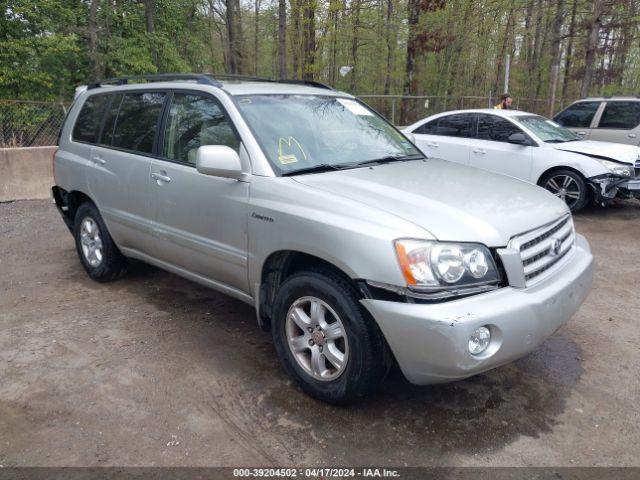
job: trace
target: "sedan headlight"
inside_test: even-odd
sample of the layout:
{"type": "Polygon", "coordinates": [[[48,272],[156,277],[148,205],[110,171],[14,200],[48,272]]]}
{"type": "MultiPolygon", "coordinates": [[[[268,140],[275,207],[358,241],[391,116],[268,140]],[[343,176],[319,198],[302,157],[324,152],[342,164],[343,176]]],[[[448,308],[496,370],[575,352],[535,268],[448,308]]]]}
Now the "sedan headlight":
{"type": "Polygon", "coordinates": [[[628,176],[633,177],[634,175],[634,166],[630,164],[624,164],[602,159],[597,160],[608,170],[612,173],[618,175],[628,176]]]}
{"type": "Polygon", "coordinates": [[[440,290],[455,287],[463,287],[483,285],[499,282],[500,278],[497,268],[489,250],[486,246],[480,244],[443,242],[407,239],[401,239],[395,241],[395,248],[400,266],[408,287],[420,290],[440,290]]]}

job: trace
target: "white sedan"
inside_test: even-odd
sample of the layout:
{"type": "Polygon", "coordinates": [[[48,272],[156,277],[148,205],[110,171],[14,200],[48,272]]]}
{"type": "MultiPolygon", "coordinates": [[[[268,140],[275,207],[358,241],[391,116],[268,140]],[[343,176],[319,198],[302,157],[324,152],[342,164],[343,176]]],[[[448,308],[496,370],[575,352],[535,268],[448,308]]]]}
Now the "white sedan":
{"type": "Polygon", "coordinates": [[[416,144],[426,155],[493,171],[540,185],[564,200],[573,212],[581,209],[592,200],[604,205],[617,196],[624,197],[636,196],[640,198],[640,147],[630,145],[584,140],[569,130],[542,116],[519,111],[507,110],[480,109],[447,112],[431,116],[403,129],[414,136],[416,144]]]}

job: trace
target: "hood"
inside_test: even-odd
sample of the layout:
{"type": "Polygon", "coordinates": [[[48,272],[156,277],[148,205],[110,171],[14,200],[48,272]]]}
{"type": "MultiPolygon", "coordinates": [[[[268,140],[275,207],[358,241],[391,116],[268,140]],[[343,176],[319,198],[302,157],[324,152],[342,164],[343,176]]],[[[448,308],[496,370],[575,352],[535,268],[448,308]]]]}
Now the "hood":
{"type": "Polygon", "coordinates": [[[425,161],[396,162],[377,166],[295,176],[297,182],[357,201],[395,215],[426,229],[435,239],[452,241],[479,242],[492,247],[505,246],[512,236],[531,230],[553,221],[569,212],[565,203],[540,187],[509,177],[438,159],[429,159],[425,161]]]}
{"type": "Polygon", "coordinates": [[[555,149],[577,153],[603,159],[609,159],[620,162],[633,164],[640,159],[640,148],[634,145],[606,142],[584,140],[552,145],[555,149]]]}

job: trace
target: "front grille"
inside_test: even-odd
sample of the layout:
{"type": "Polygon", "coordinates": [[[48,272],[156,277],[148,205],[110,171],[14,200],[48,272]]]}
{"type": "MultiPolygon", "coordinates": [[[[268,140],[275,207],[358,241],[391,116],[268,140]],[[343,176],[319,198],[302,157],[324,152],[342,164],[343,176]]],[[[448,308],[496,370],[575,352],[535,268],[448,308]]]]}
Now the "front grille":
{"type": "Polygon", "coordinates": [[[636,177],[640,176],[640,159],[639,157],[636,161],[634,166],[635,170],[635,175],[636,177]]]}
{"type": "Polygon", "coordinates": [[[564,260],[575,245],[575,231],[571,215],[566,215],[557,221],[513,238],[509,243],[509,248],[519,251],[526,285],[529,286],[544,278],[551,273],[552,268],[564,260]]]}

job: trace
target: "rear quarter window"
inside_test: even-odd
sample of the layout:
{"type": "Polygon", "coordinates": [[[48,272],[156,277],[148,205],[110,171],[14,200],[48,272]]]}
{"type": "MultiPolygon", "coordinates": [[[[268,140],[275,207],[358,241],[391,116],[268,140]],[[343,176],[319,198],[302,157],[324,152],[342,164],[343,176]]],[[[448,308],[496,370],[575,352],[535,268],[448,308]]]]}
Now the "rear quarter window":
{"type": "Polygon", "coordinates": [[[640,102],[607,102],[597,128],[620,129],[632,129],[639,125],[640,125],[640,102]]]}
{"type": "Polygon", "coordinates": [[[72,135],[73,140],[88,143],[97,143],[103,116],[108,105],[109,97],[106,95],[94,95],[87,98],[81,109],[75,123],[72,135]]]}

